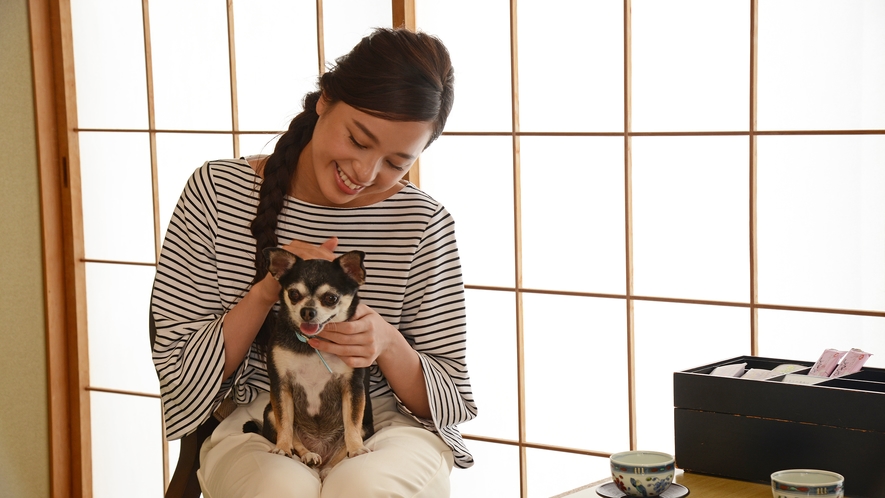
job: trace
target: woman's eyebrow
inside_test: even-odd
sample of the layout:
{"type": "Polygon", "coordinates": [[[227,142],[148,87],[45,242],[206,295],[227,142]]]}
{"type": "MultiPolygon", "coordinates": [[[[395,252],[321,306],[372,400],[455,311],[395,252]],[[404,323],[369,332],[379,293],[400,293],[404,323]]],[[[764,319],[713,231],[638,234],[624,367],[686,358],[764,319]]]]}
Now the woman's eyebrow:
{"type": "MultiPolygon", "coordinates": [[[[353,120],[354,125],[360,129],[367,137],[370,141],[377,145],[379,144],[379,140],[366,126],[356,119],[353,120]]],[[[398,152],[394,154],[407,160],[411,160],[415,159],[415,156],[402,152],[398,152]]]]}

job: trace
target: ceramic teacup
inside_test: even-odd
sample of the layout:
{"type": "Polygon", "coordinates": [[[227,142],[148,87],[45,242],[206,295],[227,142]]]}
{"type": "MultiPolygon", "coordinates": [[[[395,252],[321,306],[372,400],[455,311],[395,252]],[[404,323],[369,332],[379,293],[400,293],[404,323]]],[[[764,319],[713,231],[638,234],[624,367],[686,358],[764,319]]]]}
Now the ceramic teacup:
{"type": "Polygon", "coordinates": [[[666,453],[650,451],[628,451],[610,455],[612,478],[617,487],[629,497],[657,497],[668,488],[673,480],[675,469],[675,461],[673,456],[666,453]]]}
{"type": "Polygon", "coordinates": [[[800,498],[811,496],[833,498],[844,498],[844,479],[842,475],[830,471],[810,469],[791,469],[774,472],[771,476],[772,493],[774,498],[800,498]]]}

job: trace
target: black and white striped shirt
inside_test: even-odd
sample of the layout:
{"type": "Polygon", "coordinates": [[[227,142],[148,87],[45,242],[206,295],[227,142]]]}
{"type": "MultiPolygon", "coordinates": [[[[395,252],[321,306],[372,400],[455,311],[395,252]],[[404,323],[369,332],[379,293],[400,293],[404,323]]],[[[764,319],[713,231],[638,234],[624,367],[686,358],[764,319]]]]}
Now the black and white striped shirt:
{"type": "MultiPolygon", "coordinates": [[[[244,159],[207,162],[191,176],[173,213],[163,245],[150,306],[158,329],[152,355],[160,380],[167,435],[172,440],[194,431],[229,394],[239,404],[251,402],[259,392],[270,390],[265,364],[255,345],[233,375],[224,380],[223,317],[247,292],[254,274],[254,239],[248,228],[256,212],[260,179],[244,159]]],[[[339,253],[357,249],[365,252],[366,282],[360,289],[360,298],[402,333],[421,358],[433,420],[415,418],[427,429],[438,434],[453,449],[456,466],[467,468],[474,463],[456,426],[475,417],[477,413],[466,368],[466,326],[463,285],[452,216],[436,201],[410,184],[386,200],[366,207],[344,208],[317,206],[286,196],[276,232],[281,243],[296,239],[315,245],[337,235],[339,253]]],[[[371,367],[372,397],[392,392],[376,364],[371,367]]],[[[397,399],[399,410],[409,412],[397,399]]]]}

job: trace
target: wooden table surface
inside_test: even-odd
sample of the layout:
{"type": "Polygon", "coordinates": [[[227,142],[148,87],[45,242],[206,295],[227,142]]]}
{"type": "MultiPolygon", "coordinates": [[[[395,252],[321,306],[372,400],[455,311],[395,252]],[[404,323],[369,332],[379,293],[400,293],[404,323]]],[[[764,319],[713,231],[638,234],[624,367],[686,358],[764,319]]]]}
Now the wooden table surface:
{"type": "Polygon", "coordinates": [[[676,477],[675,481],[687,487],[690,491],[690,496],[717,498],[772,498],[771,484],[762,484],[689,473],[683,473],[676,477]]]}
{"type": "MultiPolygon", "coordinates": [[[[735,480],[677,471],[675,482],[687,487],[690,491],[689,498],[773,498],[770,485],[735,480]]],[[[600,498],[596,491],[598,486],[612,480],[607,478],[553,498],[600,498]]]]}

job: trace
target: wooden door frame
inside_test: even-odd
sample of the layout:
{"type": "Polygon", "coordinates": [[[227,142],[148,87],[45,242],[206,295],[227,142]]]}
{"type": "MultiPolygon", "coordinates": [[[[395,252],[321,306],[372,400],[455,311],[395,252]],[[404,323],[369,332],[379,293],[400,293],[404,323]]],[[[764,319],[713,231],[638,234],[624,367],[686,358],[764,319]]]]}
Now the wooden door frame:
{"type": "Polygon", "coordinates": [[[91,440],[89,395],[85,388],[88,384],[88,351],[86,339],[85,265],[83,261],[83,239],[78,144],[76,132],[76,112],[70,8],[70,0],[28,0],[31,46],[43,248],[44,299],[45,303],[50,456],[50,488],[52,498],[91,497],[91,440]]]}

